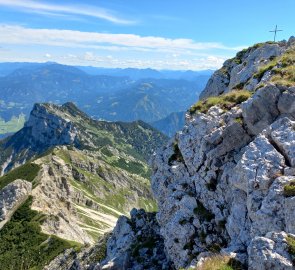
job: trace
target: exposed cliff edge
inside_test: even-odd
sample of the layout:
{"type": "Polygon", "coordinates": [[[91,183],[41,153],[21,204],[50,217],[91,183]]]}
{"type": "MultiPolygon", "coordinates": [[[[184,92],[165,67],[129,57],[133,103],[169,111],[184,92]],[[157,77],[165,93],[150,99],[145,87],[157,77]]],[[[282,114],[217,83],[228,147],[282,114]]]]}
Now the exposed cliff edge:
{"type": "MultiPolygon", "coordinates": [[[[281,269],[294,269],[295,247],[295,81],[294,65],[295,61],[295,38],[277,43],[270,42],[258,44],[237,54],[235,58],[225,62],[224,66],[213,74],[202,94],[202,99],[190,108],[187,114],[185,127],[160,151],[152,158],[151,165],[153,170],[152,187],[159,209],[156,217],[160,227],[160,234],[164,242],[164,251],[168,260],[175,269],[187,268],[200,269],[215,259],[222,263],[231,265],[232,269],[250,269],[254,270],[281,269]]],[[[119,238],[124,226],[118,223],[112,237],[119,238]]],[[[111,239],[107,245],[107,255],[113,254],[111,239]]],[[[135,267],[129,264],[124,269],[144,269],[141,265],[135,267]]],[[[125,232],[124,239],[132,236],[135,232],[125,232]]],[[[123,269],[109,267],[104,269],[123,269]]],[[[119,251],[117,257],[123,256],[119,251]]]]}

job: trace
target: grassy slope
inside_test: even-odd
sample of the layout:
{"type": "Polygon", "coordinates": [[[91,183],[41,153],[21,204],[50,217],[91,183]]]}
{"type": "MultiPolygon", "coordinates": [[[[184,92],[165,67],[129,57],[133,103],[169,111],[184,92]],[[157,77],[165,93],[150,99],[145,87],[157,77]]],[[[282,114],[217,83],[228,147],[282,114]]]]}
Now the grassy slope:
{"type": "Polygon", "coordinates": [[[276,58],[269,62],[265,65],[261,66],[257,73],[254,76],[259,79],[262,78],[266,71],[271,71],[272,76],[271,81],[272,82],[282,85],[287,86],[294,86],[295,82],[295,48],[294,46],[290,48],[284,53],[284,54],[276,58]]]}

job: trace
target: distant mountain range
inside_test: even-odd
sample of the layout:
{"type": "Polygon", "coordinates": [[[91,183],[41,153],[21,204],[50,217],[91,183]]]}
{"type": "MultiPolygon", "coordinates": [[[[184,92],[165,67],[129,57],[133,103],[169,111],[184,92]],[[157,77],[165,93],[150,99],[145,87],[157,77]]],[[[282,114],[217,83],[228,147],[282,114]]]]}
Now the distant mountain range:
{"type": "MultiPolygon", "coordinates": [[[[136,68],[105,68],[89,66],[74,66],[81,70],[90,75],[105,75],[118,77],[128,77],[134,80],[144,79],[148,78],[161,79],[174,79],[195,80],[202,76],[209,76],[213,74],[214,70],[204,70],[200,71],[184,70],[157,70],[149,68],[142,69],[136,68]]],[[[18,69],[22,69],[33,70],[40,67],[57,64],[58,63],[52,62],[41,63],[19,62],[5,62],[0,64],[0,77],[6,76],[10,74],[14,71],[18,69]]]]}
{"type": "Polygon", "coordinates": [[[160,79],[174,79],[193,80],[191,81],[197,80],[202,76],[208,77],[215,71],[211,70],[195,71],[188,70],[184,71],[178,70],[158,70],[147,68],[146,69],[128,68],[123,69],[119,68],[100,68],[88,66],[76,66],[80,69],[91,75],[98,75],[121,76],[126,76],[132,79],[137,80],[149,78],[160,79]]]}
{"type": "MultiPolygon", "coordinates": [[[[8,128],[12,119],[20,119],[20,115],[24,114],[27,118],[34,103],[39,102],[50,102],[61,104],[71,101],[81,108],[93,118],[111,121],[128,121],[141,120],[152,123],[166,117],[173,112],[184,111],[197,100],[199,93],[203,90],[212,71],[159,71],[151,69],[107,69],[91,67],[74,67],[49,62],[47,63],[0,63],[0,135],[4,129],[7,133],[16,131],[8,128]]],[[[166,132],[164,127],[161,131],[166,132]]]]}

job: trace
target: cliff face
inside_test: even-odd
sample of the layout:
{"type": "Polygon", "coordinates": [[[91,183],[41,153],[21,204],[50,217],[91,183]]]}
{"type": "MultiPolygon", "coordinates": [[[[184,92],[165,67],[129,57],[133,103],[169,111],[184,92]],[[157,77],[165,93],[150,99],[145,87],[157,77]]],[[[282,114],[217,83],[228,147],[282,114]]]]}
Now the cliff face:
{"type": "Polygon", "coordinates": [[[294,68],[294,39],[290,38],[289,42],[270,44],[261,44],[239,53],[236,58],[226,62],[223,68],[214,74],[202,94],[203,99],[191,109],[187,116],[186,125],[152,161],[152,188],[159,207],[157,218],[160,225],[167,255],[177,268],[186,267],[191,263],[200,263],[211,253],[220,252],[234,257],[252,269],[293,269],[292,262],[293,258],[290,252],[290,239],[295,236],[294,220],[295,216],[295,193],[289,192],[294,184],[295,168],[295,77],[289,74],[289,68],[294,68]],[[244,90],[252,90],[251,95],[244,97],[244,90]],[[212,95],[219,96],[213,99],[212,95]]]}

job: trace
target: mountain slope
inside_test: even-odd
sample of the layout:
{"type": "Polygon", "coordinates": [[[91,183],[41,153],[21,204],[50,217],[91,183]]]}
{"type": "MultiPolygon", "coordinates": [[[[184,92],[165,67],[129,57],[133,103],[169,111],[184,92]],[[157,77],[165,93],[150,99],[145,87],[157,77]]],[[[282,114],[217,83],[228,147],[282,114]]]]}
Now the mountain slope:
{"type": "Polygon", "coordinates": [[[114,123],[93,120],[71,103],[67,103],[62,106],[51,104],[36,104],[33,109],[24,128],[12,136],[0,141],[2,172],[6,172],[0,179],[0,243],[0,264],[6,267],[13,256],[20,258],[14,261],[14,269],[20,269],[25,261],[25,267],[36,267],[40,269],[66,248],[76,247],[80,249],[82,245],[95,243],[99,237],[108,232],[114,227],[119,216],[128,214],[133,207],[143,208],[150,211],[156,211],[156,205],[151,194],[149,181],[150,171],[146,161],[155,149],[168,140],[165,136],[143,122],[124,123],[120,122],[114,123]],[[6,243],[7,237],[14,240],[13,245],[6,243]],[[23,239],[16,241],[18,233],[23,235],[23,239]],[[29,235],[19,231],[32,232],[31,239],[29,235]],[[46,244],[40,249],[40,239],[46,244]],[[41,254],[36,258],[35,253],[41,254]],[[23,249],[24,244],[29,245],[23,249]]]}
{"type": "Polygon", "coordinates": [[[96,150],[108,145],[114,147],[127,154],[143,160],[147,160],[154,150],[161,145],[162,142],[166,140],[166,137],[141,121],[130,123],[97,121],[90,118],[76,107],[73,103],[67,103],[62,106],[50,104],[36,104],[31,112],[29,120],[25,124],[24,128],[12,136],[0,141],[0,147],[1,151],[0,160],[0,166],[2,169],[2,173],[6,171],[11,167],[20,163],[20,164],[42,153],[51,147],[58,145],[67,145],[71,144],[80,149],[96,150]]]}
{"type": "Polygon", "coordinates": [[[125,123],[114,123],[94,121],[70,103],[60,106],[49,104],[36,104],[25,127],[17,133],[1,142],[1,157],[2,173],[10,171],[0,179],[0,188],[3,188],[18,178],[33,182],[33,190],[30,194],[33,199],[32,208],[45,215],[41,224],[42,232],[56,235],[63,239],[85,243],[93,243],[94,239],[108,231],[114,226],[119,215],[126,214],[134,207],[141,207],[151,210],[155,210],[155,204],[151,195],[148,178],[150,174],[146,161],[155,149],[167,138],[143,122],[125,123]],[[13,170],[10,169],[28,161],[28,163],[13,170]],[[32,168],[37,171],[32,175],[32,168]],[[33,161],[28,160],[38,157],[33,161]]]}

